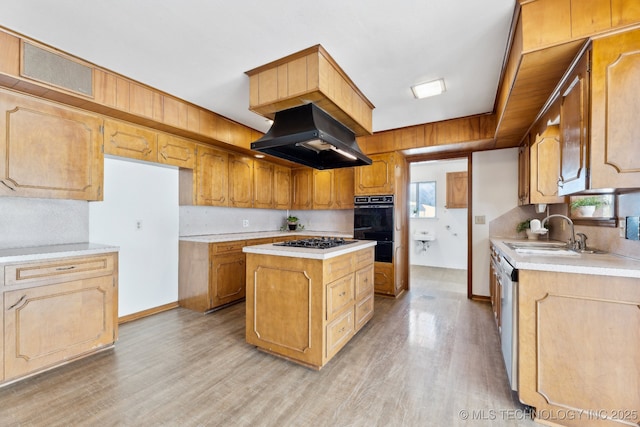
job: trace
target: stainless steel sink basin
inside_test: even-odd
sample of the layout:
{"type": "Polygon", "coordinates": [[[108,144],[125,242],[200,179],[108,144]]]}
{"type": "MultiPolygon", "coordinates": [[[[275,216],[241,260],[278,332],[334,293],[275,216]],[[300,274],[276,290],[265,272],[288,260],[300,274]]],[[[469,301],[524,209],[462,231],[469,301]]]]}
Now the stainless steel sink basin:
{"type": "Polygon", "coordinates": [[[535,255],[568,256],[578,256],[581,254],[604,254],[607,252],[593,248],[589,248],[581,250],[576,250],[570,249],[566,243],[542,241],[524,241],[520,242],[502,242],[519,254],[535,255]]]}
{"type": "Polygon", "coordinates": [[[568,249],[567,244],[559,242],[535,241],[524,241],[522,242],[504,242],[507,246],[514,250],[519,249],[568,249]]]}

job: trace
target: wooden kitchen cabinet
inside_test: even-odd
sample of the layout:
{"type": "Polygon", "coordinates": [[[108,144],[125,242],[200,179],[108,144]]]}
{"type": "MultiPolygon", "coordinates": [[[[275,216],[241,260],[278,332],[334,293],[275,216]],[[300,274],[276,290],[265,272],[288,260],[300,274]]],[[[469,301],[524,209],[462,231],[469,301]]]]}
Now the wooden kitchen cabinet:
{"type": "Polygon", "coordinates": [[[4,343],[3,350],[4,382],[10,382],[30,374],[44,370],[113,346],[117,338],[118,307],[117,298],[117,253],[109,253],[96,256],[63,258],[0,266],[4,280],[4,343]]]}
{"type": "Polygon", "coordinates": [[[373,271],[374,249],[369,247],[325,260],[293,257],[282,257],[247,252],[247,264],[246,341],[268,352],[319,370],[346,345],[349,341],[373,316],[373,271]]]}
{"type": "Polygon", "coordinates": [[[558,194],[561,196],[586,190],[589,186],[588,179],[588,160],[589,128],[590,82],[589,74],[590,62],[590,50],[587,50],[573,69],[560,89],[560,172],[557,184],[558,188],[558,194]]]}
{"type": "Polygon", "coordinates": [[[302,168],[300,169],[294,169],[291,171],[292,191],[292,203],[291,208],[303,210],[312,208],[313,196],[313,170],[309,168],[302,168]]]}
{"type": "Polygon", "coordinates": [[[446,203],[445,207],[448,209],[459,208],[467,208],[468,204],[468,175],[466,171],[461,171],[459,172],[450,172],[446,173],[446,203]]]}
{"type": "Polygon", "coordinates": [[[387,153],[368,156],[373,160],[371,165],[355,167],[355,180],[354,195],[379,195],[394,194],[395,190],[397,169],[399,165],[396,157],[400,154],[394,153],[387,153]]]}
{"type": "Polygon", "coordinates": [[[0,129],[4,130],[0,135],[0,196],[76,199],[80,200],[103,200],[103,170],[102,135],[100,131],[103,121],[100,117],[53,103],[3,90],[0,90],[0,129]]]}
{"type": "Polygon", "coordinates": [[[340,209],[354,209],[354,193],[355,173],[354,168],[340,168],[334,170],[335,208],[340,209]]]}
{"type": "MultiPolygon", "coordinates": [[[[535,414],[583,413],[583,417],[563,417],[561,425],[578,427],[634,425],[640,421],[638,413],[640,406],[640,347],[637,342],[640,329],[640,289],[637,278],[525,270],[519,269],[519,330],[518,343],[519,365],[519,397],[522,402],[536,408],[535,414]],[[587,414],[594,408],[598,408],[590,418],[587,414]],[[610,419],[597,419],[601,415],[608,415],[610,419]]],[[[541,417],[540,422],[546,422],[546,418],[541,417]]]]}
{"type": "Polygon", "coordinates": [[[140,160],[153,162],[157,162],[157,132],[144,127],[114,120],[106,119],[104,123],[104,152],[107,154],[140,160]]]}
{"type": "Polygon", "coordinates": [[[245,156],[230,154],[229,159],[229,207],[236,207],[249,208],[253,207],[254,185],[253,175],[254,173],[253,160],[245,156]]]}
{"type": "Polygon", "coordinates": [[[158,150],[157,157],[157,161],[158,163],[170,165],[188,169],[194,169],[196,166],[196,146],[195,142],[169,134],[159,133],[157,141],[158,150]]]}
{"type": "Polygon", "coordinates": [[[275,209],[290,209],[292,197],[291,196],[292,191],[291,188],[291,169],[283,166],[275,165],[274,174],[274,186],[273,190],[274,200],[274,205],[275,209]]]}
{"type": "Polygon", "coordinates": [[[527,134],[523,143],[518,150],[518,205],[520,206],[530,204],[530,151],[529,134],[527,134]]]}
{"type": "Polygon", "coordinates": [[[313,170],[313,184],[312,203],[313,209],[334,209],[336,192],[335,185],[334,170],[313,170]]]}
{"type": "Polygon", "coordinates": [[[180,200],[181,204],[191,204],[209,206],[229,206],[229,200],[228,193],[229,189],[228,178],[229,173],[228,162],[228,153],[200,144],[196,144],[196,167],[194,171],[180,170],[180,183],[181,189],[180,200]]]}
{"type": "Polygon", "coordinates": [[[275,208],[275,200],[274,196],[275,192],[275,165],[264,161],[254,161],[253,164],[253,205],[254,208],[275,208]]]}
{"type": "Polygon", "coordinates": [[[531,147],[530,154],[531,165],[530,174],[530,203],[534,204],[541,203],[564,203],[564,197],[558,195],[558,178],[560,175],[560,133],[558,125],[549,125],[542,134],[537,134],[534,142],[531,147]]]}
{"type": "Polygon", "coordinates": [[[375,268],[374,273],[374,285],[375,293],[380,294],[392,296],[396,296],[395,290],[394,279],[394,263],[379,262],[375,262],[374,265],[375,268]]]}
{"type": "Polygon", "coordinates": [[[637,154],[640,137],[640,97],[638,97],[638,85],[640,81],[640,29],[633,30],[594,40],[591,79],[591,120],[590,171],[591,189],[615,188],[620,189],[637,189],[640,185],[640,158],[637,154]]]}

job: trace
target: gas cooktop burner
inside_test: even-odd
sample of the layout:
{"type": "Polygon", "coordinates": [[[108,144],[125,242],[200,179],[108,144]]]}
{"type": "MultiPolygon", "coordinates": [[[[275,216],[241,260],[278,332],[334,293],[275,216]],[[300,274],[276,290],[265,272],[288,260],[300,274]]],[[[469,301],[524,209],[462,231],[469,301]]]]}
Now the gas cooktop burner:
{"type": "Polygon", "coordinates": [[[326,249],[344,245],[357,242],[357,240],[345,240],[344,238],[330,237],[323,237],[321,238],[314,238],[294,240],[287,241],[273,244],[275,246],[300,247],[316,249],[326,249]]]}

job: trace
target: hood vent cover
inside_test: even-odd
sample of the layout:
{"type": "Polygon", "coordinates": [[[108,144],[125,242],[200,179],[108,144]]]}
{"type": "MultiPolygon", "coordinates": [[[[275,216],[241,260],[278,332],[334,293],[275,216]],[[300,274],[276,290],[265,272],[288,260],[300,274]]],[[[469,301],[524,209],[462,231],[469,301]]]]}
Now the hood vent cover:
{"type": "Polygon", "coordinates": [[[360,151],[356,141],[354,132],[333,118],[313,103],[310,103],[289,109],[276,112],[273,125],[263,137],[251,144],[251,149],[257,151],[321,170],[355,166],[370,165],[373,161],[360,151]]]}

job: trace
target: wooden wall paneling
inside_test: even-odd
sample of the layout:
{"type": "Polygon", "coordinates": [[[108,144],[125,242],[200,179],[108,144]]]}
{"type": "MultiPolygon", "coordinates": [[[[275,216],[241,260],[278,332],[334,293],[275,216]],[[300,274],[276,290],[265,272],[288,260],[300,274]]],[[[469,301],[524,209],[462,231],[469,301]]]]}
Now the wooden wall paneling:
{"type": "Polygon", "coordinates": [[[561,41],[569,40],[571,37],[571,0],[539,0],[531,2],[522,5],[521,11],[523,19],[523,51],[528,51],[555,44],[561,41]]]}
{"type": "Polygon", "coordinates": [[[220,116],[216,116],[215,127],[215,139],[222,142],[229,142],[231,139],[231,122],[225,118],[220,116]]]}
{"type": "Polygon", "coordinates": [[[258,105],[260,105],[276,101],[278,98],[278,68],[267,70],[261,72],[257,75],[258,79],[259,92],[258,95],[258,105]]]}
{"type": "Polygon", "coordinates": [[[116,76],[116,100],[115,107],[122,111],[130,112],[130,86],[129,81],[119,76],[116,76]]]}
{"type": "Polygon", "coordinates": [[[294,60],[288,63],[287,82],[287,96],[292,96],[298,94],[304,93],[308,90],[307,73],[307,57],[303,57],[294,60]]]}
{"type": "Polygon", "coordinates": [[[200,115],[199,113],[200,109],[190,104],[186,104],[187,115],[187,119],[186,128],[188,130],[196,133],[200,133],[200,115]]]}
{"type": "Polygon", "coordinates": [[[175,98],[169,96],[165,96],[163,102],[163,116],[165,124],[183,129],[187,129],[188,127],[187,104],[175,98]]]}
{"type": "Polygon", "coordinates": [[[232,145],[247,149],[250,149],[250,143],[252,142],[251,135],[251,130],[247,127],[246,127],[234,122],[230,122],[230,133],[228,141],[232,145]]]}
{"type": "Polygon", "coordinates": [[[216,130],[216,115],[212,112],[202,109],[199,111],[200,119],[199,117],[200,127],[200,134],[205,136],[209,138],[215,138],[216,130]]]}
{"type": "Polygon", "coordinates": [[[402,150],[411,148],[422,147],[425,145],[424,130],[424,126],[412,126],[414,127],[399,129],[394,132],[394,145],[397,150],[402,150]]]}
{"type": "Polygon", "coordinates": [[[571,0],[571,27],[572,37],[588,36],[611,28],[611,4],[610,0],[571,0]]]}
{"type": "Polygon", "coordinates": [[[276,92],[276,99],[286,99],[288,94],[288,64],[282,64],[277,67],[276,72],[276,87],[277,85],[276,92]]]}
{"type": "Polygon", "coordinates": [[[20,73],[20,40],[19,38],[1,31],[0,32],[0,73],[2,73],[17,77],[20,73]]]}
{"type": "Polygon", "coordinates": [[[116,97],[117,99],[116,79],[115,75],[99,69],[94,69],[94,100],[98,103],[106,106],[113,107],[117,107],[116,97]]]}
{"type": "Polygon", "coordinates": [[[640,3],[636,0],[611,0],[611,23],[613,27],[617,27],[640,22],[640,3]]]}
{"type": "Polygon", "coordinates": [[[154,98],[153,91],[139,84],[132,83],[129,85],[130,91],[130,107],[129,112],[143,117],[154,118],[154,98]]]}

